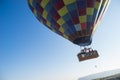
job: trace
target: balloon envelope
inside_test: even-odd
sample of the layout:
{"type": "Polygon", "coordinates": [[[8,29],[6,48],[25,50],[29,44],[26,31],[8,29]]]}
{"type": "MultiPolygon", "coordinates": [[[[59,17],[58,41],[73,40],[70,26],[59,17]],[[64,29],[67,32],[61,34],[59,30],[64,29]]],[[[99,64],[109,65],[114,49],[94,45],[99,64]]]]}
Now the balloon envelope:
{"type": "Polygon", "coordinates": [[[96,26],[100,21],[104,13],[107,8],[106,8],[110,0],[28,0],[28,3],[30,8],[38,20],[51,30],[65,38],[74,43],[80,46],[86,46],[91,44],[92,40],[92,35],[96,28],[96,26]]]}

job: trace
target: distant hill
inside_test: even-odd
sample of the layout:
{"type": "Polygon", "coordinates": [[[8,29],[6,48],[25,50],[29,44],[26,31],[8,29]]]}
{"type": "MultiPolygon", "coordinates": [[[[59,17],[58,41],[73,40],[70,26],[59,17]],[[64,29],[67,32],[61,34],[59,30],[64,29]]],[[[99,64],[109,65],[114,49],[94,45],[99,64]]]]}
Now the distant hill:
{"type": "Polygon", "coordinates": [[[118,74],[117,74],[105,77],[101,78],[93,79],[94,80],[120,80],[120,73],[118,74]]]}
{"type": "Polygon", "coordinates": [[[105,71],[103,72],[90,75],[83,77],[82,77],[77,80],[120,80],[120,69],[116,69],[116,70],[105,71]]]}

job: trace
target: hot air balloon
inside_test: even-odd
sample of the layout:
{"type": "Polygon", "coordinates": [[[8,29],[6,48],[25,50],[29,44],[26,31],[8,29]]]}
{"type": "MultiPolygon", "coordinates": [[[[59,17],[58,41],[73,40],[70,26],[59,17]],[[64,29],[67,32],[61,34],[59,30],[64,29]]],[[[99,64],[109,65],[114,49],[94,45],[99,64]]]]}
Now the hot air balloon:
{"type": "Polygon", "coordinates": [[[94,58],[96,58],[99,56],[96,50],[92,50],[92,48],[86,48],[86,46],[89,46],[92,42],[92,38],[93,34],[95,31],[98,24],[103,16],[103,15],[107,9],[108,3],[109,5],[110,0],[28,0],[28,4],[31,10],[39,21],[43,24],[48,28],[54,32],[70,41],[75,44],[81,47],[85,47],[85,48],[81,50],[81,52],[77,55],[80,62],[81,61],[86,60],[94,58]]]}

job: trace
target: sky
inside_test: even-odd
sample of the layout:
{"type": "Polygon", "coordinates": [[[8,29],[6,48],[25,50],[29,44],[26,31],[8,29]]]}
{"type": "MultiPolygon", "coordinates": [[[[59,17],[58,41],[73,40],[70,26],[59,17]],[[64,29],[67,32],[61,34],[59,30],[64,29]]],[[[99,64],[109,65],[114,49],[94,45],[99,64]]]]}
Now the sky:
{"type": "Polygon", "coordinates": [[[94,49],[98,50],[100,57],[98,58],[82,62],[79,62],[76,55],[79,51],[80,53],[80,47],[74,44],[58,35],[54,33],[48,29],[37,20],[32,13],[29,8],[26,0],[0,0],[0,80],[76,80],[81,77],[86,75],[93,74],[98,72],[102,72],[108,70],[116,69],[120,68],[120,57],[119,59],[120,53],[120,42],[119,44],[120,38],[119,36],[120,32],[120,18],[120,4],[119,6],[120,1],[118,0],[112,0],[105,15],[104,16],[93,37],[93,41],[91,47],[94,49]]]}

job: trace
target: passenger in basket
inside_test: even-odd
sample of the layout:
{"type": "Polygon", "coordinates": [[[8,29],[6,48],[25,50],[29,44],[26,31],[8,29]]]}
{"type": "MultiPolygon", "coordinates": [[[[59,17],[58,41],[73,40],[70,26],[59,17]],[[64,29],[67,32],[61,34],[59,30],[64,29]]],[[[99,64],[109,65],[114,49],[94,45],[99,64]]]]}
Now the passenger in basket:
{"type": "Polygon", "coordinates": [[[86,54],[85,50],[81,50],[80,55],[83,57],[85,57],[85,52],[86,54]]]}
{"type": "Polygon", "coordinates": [[[94,51],[92,48],[88,48],[89,52],[89,54],[93,55],[94,51]]]}

